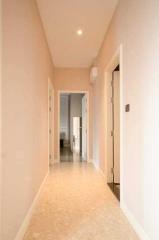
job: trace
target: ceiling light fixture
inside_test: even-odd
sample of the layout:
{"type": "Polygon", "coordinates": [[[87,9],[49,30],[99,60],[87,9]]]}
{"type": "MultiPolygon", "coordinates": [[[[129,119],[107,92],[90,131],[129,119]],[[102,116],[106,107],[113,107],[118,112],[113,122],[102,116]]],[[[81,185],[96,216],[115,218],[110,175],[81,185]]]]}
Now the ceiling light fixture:
{"type": "Polygon", "coordinates": [[[84,32],[80,29],[78,30],[77,31],[77,35],[81,36],[83,33],[84,32]]]}

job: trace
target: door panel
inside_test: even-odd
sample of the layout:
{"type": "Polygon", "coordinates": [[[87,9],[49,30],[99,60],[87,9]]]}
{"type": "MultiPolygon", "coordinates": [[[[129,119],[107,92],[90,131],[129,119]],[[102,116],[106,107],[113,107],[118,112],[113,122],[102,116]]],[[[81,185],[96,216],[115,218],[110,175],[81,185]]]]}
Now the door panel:
{"type": "Polygon", "coordinates": [[[80,153],[80,117],[73,117],[73,151],[77,153],[80,153]]]}
{"type": "Polygon", "coordinates": [[[107,106],[107,139],[107,170],[108,168],[107,175],[107,179],[108,183],[113,183],[114,176],[113,173],[114,164],[113,161],[113,138],[112,134],[113,126],[113,104],[112,106],[113,91],[111,82],[109,82],[107,86],[107,101],[108,105],[107,106]]]}
{"type": "Polygon", "coordinates": [[[116,183],[120,183],[120,90],[119,92],[120,85],[119,87],[120,82],[119,80],[120,76],[119,71],[115,71],[114,74],[114,84],[113,82],[114,88],[114,182],[116,183]]]}

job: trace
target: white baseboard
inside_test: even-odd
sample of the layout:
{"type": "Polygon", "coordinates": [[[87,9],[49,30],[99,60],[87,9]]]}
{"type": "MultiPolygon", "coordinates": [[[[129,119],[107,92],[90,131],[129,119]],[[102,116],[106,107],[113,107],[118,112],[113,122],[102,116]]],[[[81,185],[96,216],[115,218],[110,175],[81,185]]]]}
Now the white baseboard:
{"type": "Polygon", "coordinates": [[[121,208],[124,213],[126,216],[128,220],[134,229],[136,233],[137,233],[141,240],[150,240],[150,239],[143,229],[141,225],[137,222],[134,216],[130,211],[125,204],[121,203],[121,208]]]}
{"type": "Polygon", "coordinates": [[[93,163],[93,160],[92,159],[88,159],[87,162],[88,163],[93,163]]]}
{"type": "Polygon", "coordinates": [[[54,164],[54,160],[50,161],[49,162],[49,167],[50,167],[54,164]]]}
{"type": "Polygon", "coordinates": [[[92,159],[92,162],[97,171],[101,174],[102,177],[106,178],[106,177],[103,171],[99,166],[100,165],[97,165],[92,159]]]}
{"type": "Polygon", "coordinates": [[[54,159],[53,164],[60,163],[59,159],[54,159]]]}
{"type": "Polygon", "coordinates": [[[41,185],[35,197],[29,210],[23,221],[21,226],[15,238],[15,240],[21,240],[23,239],[27,229],[30,222],[31,216],[32,218],[33,212],[35,207],[41,191],[45,183],[49,173],[48,171],[46,175],[44,178],[44,180],[43,180],[41,185]]]}
{"type": "Polygon", "coordinates": [[[54,165],[55,164],[59,163],[60,161],[57,159],[53,159],[50,163],[49,165],[50,167],[54,165]]]}
{"type": "Polygon", "coordinates": [[[92,162],[96,170],[99,170],[99,168],[100,170],[99,165],[97,165],[97,164],[93,159],[92,162]]]}

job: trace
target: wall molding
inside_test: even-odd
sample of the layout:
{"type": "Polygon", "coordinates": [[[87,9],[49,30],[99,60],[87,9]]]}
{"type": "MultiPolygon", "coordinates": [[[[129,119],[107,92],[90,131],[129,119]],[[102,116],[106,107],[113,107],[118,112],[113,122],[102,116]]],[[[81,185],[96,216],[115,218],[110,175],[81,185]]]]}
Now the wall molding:
{"type": "Polygon", "coordinates": [[[31,206],[28,211],[24,219],[16,236],[14,240],[23,240],[25,234],[30,222],[32,216],[36,205],[40,194],[43,187],[48,177],[49,173],[49,171],[48,171],[42,182],[38,191],[31,205],[31,206]]]}
{"type": "Polygon", "coordinates": [[[122,203],[120,204],[121,210],[122,210],[124,214],[127,218],[129,222],[137,234],[140,238],[142,240],[150,240],[150,239],[146,233],[145,232],[141,225],[137,222],[135,217],[134,216],[128,208],[124,203],[122,203]]]}
{"type": "Polygon", "coordinates": [[[60,163],[60,160],[58,159],[54,159],[52,163],[52,165],[59,163],[60,163]]]}
{"type": "Polygon", "coordinates": [[[92,160],[92,162],[96,170],[100,173],[102,177],[104,177],[105,180],[106,178],[106,176],[103,171],[99,166],[97,163],[92,160]]]}
{"type": "Polygon", "coordinates": [[[93,159],[89,159],[85,162],[89,163],[93,163],[93,159]]]}

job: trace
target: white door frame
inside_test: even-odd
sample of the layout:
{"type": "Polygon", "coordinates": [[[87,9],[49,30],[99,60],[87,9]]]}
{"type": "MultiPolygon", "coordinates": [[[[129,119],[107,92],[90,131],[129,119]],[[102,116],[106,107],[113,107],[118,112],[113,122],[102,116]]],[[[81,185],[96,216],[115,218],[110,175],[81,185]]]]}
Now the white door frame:
{"type": "MultiPolygon", "coordinates": [[[[124,168],[123,149],[123,135],[124,117],[124,109],[123,90],[123,48],[122,44],[121,44],[114,55],[111,60],[108,64],[105,69],[105,94],[107,98],[107,95],[107,83],[111,83],[112,77],[112,73],[117,65],[120,65],[120,206],[122,206],[123,200],[123,176],[124,168]]],[[[107,137],[109,133],[108,132],[107,119],[106,121],[106,133],[107,137]]],[[[106,105],[105,109],[107,110],[108,101],[110,101],[110,99],[106,98],[106,105]]],[[[105,166],[107,166],[108,156],[106,157],[105,166]]],[[[106,150],[108,150],[107,142],[107,138],[105,142],[106,146],[106,150]]],[[[106,112],[106,117],[107,115],[107,113],[106,112]]],[[[107,170],[107,167],[106,168],[107,170]]]]}
{"type": "Polygon", "coordinates": [[[49,77],[48,80],[48,169],[50,165],[51,162],[51,166],[54,162],[54,89],[52,81],[51,81],[49,77]],[[51,132],[52,144],[51,151],[51,155],[52,157],[50,162],[50,126],[49,122],[50,122],[49,116],[50,112],[50,89],[52,92],[52,96],[51,100],[52,102],[51,106],[52,106],[51,112],[52,116],[51,132]]]}
{"type": "Polygon", "coordinates": [[[76,94],[74,93],[81,94],[86,94],[87,98],[87,117],[88,115],[87,120],[87,162],[89,162],[90,161],[89,156],[89,91],[81,91],[65,90],[58,90],[58,129],[57,134],[58,134],[57,138],[58,144],[57,142],[58,152],[58,162],[60,162],[60,95],[63,94],[69,93],[76,94]]]}

